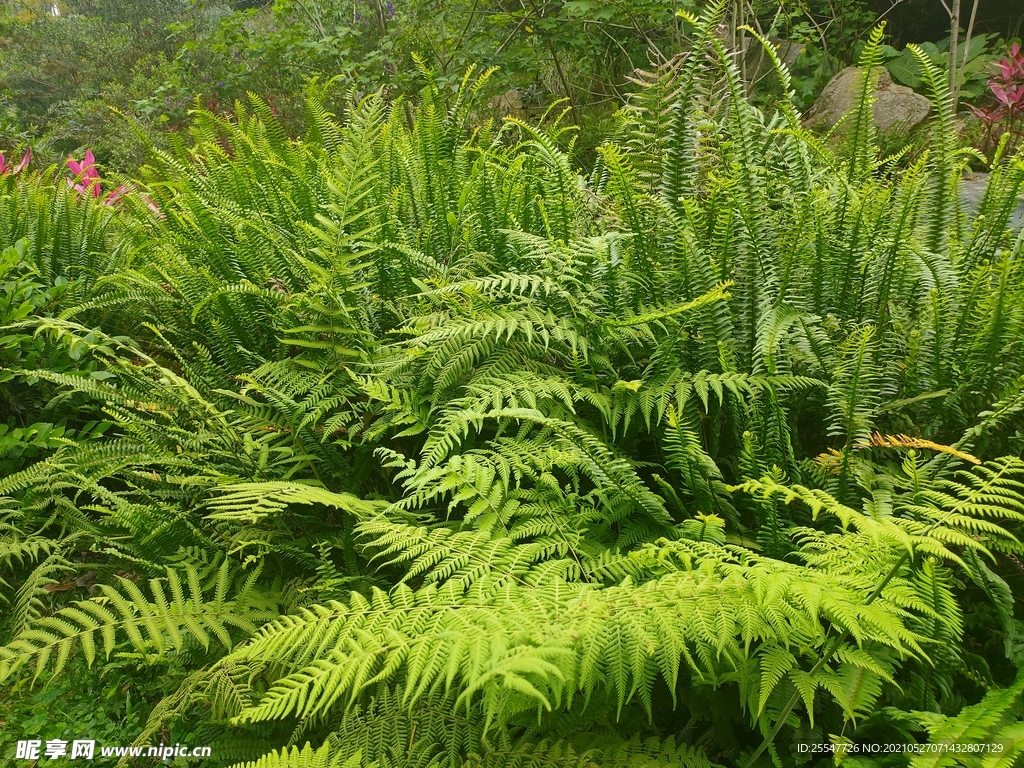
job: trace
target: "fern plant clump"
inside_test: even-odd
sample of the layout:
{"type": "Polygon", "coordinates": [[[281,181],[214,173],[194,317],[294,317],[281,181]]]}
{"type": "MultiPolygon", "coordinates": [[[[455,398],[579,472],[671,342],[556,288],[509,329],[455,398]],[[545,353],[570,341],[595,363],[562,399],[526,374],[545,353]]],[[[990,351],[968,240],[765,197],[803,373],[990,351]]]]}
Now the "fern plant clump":
{"type": "Polygon", "coordinates": [[[10,697],[116,667],[160,683],[134,741],[212,744],[211,765],[336,767],[824,765],[839,750],[846,765],[976,765],[952,744],[1001,743],[985,765],[1012,766],[1024,750],[1020,595],[1024,493],[1024,236],[1008,226],[1024,179],[1024,160],[997,160],[979,212],[961,212],[956,183],[968,159],[955,140],[944,75],[918,56],[935,107],[928,152],[910,163],[879,155],[871,115],[871,72],[882,63],[880,30],[863,50],[864,88],[841,148],[806,132],[789,101],[771,115],[749,104],[733,61],[715,33],[721,8],[694,22],[693,52],[645,75],[591,170],[574,165],[572,130],[554,110],[542,123],[473,124],[473,97],[489,75],[469,76],[451,104],[429,85],[416,106],[367,97],[331,116],[311,92],[308,136],[291,139],[257,98],[230,119],[198,113],[190,145],[153,153],[137,189],[115,212],[34,176],[1,189],[0,352],[6,423],[0,423],[0,593],[5,601],[0,676],[10,697]],[[881,757],[853,747],[885,742],[923,747],[881,757]]]}

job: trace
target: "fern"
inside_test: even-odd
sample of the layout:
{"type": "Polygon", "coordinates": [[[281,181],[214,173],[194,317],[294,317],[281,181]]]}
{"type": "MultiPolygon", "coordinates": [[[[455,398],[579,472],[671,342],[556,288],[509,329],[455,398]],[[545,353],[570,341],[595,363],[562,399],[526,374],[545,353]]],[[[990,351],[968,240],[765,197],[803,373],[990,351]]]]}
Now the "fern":
{"type": "Polygon", "coordinates": [[[99,649],[107,658],[114,651],[119,634],[126,635],[133,648],[140,653],[180,651],[189,639],[208,649],[214,638],[228,650],[234,646],[229,629],[235,628],[249,634],[255,632],[258,624],[275,616],[273,602],[254,590],[255,579],[251,576],[242,584],[236,597],[230,601],[227,594],[231,585],[230,561],[225,559],[205,591],[199,572],[193,567],[186,566],[183,579],[175,570],[167,569],[166,587],[158,580],[150,580],[151,601],[133,581],[122,578],[120,591],[106,585],[101,586],[102,596],[67,607],[52,616],[40,618],[0,650],[0,677],[7,678],[27,664],[34,664],[37,678],[52,660],[51,674],[59,674],[74,648],[80,647],[87,664],[93,664],[99,649]],[[212,590],[212,599],[206,599],[203,593],[212,590]]]}
{"type": "Polygon", "coordinates": [[[985,764],[995,766],[1012,766],[1024,751],[1024,741],[1021,737],[1024,730],[1020,709],[1021,694],[1024,689],[1024,680],[1020,674],[1009,688],[991,691],[977,704],[965,708],[955,717],[936,716],[931,713],[916,713],[917,720],[928,729],[929,743],[946,748],[925,751],[911,759],[912,768],[968,765],[979,758],[969,753],[970,745],[984,745],[989,751],[982,755],[985,764]],[[959,751],[956,747],[967,747],[967,753],[959,751]]]}
{"type": "Polygon", "coordinates": [[[5,473],[0,479],[0,596],[6,605],[0,672],[14,697],[36,679],[65,686],[72,658],[152,676],[162,692],[137,742],[192,728],[239,765],[399,766],[690,765],[783,758],[783,742],[829,733],[856,740],[896,732],[910,739],[1013,738],[1020,685],[1005,689],[1019,652],[1020,528],[1024,513],[1021,235],[1006,228],[1023,178],[1020,161],[997,158],[979,215],[959,211],[956,185],[967,156],[957,144],[942,73],[921,61],[935,112],[925,154],[881,157],[870,112],[883,31],[870,33],[855,111],[833,137],[815,137],[801,125],[785,66],[768,50],[784,95],[774,112],[753,105],[719,27],[725,2],[685,20],[686,52],[643,74],[591,169],[578,168],[575,133],[557,104],[540,122],[471,125],[491,73],[469,73],[453,96],[425,66],[419,103],[351,95],[336,118],[311,86],[308,135],[292,138],[258,97],[227,117],[196,110],[189,139],[171,135],[133,186],[160,208],[97,206],[36,175],[0,184],[0,231],[13,245],[0,259],[0,381],[12,405],[0,418],[5,473]]]}
{"type": "Polygon", "coordinates": [[[342,760],[336,757],[332,758],[328,744],[314,751],[308,743],[301,750],[297,747],[269,753],[258,760],[235,764],[234,768],[375,768],[376,763],[365,763],[357,753],[347,760],[342,760]]]}

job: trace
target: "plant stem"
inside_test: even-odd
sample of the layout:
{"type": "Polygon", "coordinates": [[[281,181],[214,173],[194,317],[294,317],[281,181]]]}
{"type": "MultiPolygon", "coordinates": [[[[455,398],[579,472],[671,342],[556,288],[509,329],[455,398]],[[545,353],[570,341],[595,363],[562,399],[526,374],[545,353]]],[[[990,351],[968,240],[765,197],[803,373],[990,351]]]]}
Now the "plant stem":
{"type": "Polygon", "coordinates": [[[745,10],[743,0],[736,0],[734,8],[734,13],[732,34],[733,40],[732,39],[733,48],[738,50],[740,75],[744,88],[749,96],[750,86],[748,79],[746,56],[746,36],[743,28],[745,24],[745,10]]]}
{"type": "Polygon", "coordinates": [[[952,99],[954,117],[957,112],[962,78],[968,59],[970,49],[971,39],[973,32],[979,0],[974,0],[971,14],[965,37],[963,57],[961,59],[959,73],[955,87],[952,93],[952,99]]]}
{"type": "Polygon", "coordinates": [[[581,128],[582,124],[581,116],[578,112],[574,97],[567,79],[563,71],[557,54],[553,46],[549,43],[548,47],[557,75],[568,100],[574,121],[581,128]]]}
{"type": "Polygon", "coordinates": [[[961,0],[953,0],[950,12],[951,22],[950,30],[949,67],[949,88],[950,94],[954,96],[953,109],[953,114],[956,115],[956,104],[955,100],[959,87],[959,72],[956,59],[959,42],[959,27],[961,0]]]}

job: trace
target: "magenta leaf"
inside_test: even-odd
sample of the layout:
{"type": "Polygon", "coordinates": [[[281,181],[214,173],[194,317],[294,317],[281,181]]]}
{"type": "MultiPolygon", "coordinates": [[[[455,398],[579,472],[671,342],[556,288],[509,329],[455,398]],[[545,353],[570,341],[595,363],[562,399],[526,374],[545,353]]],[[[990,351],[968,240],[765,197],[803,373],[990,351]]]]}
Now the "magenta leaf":
{"type": "Polygon", "coordinates": [[[13,172],[15,173],[19,173],[27,167],[32,158],[32,153],[30,148],[27,148],[18,164],[14,167],[13,172]]]}

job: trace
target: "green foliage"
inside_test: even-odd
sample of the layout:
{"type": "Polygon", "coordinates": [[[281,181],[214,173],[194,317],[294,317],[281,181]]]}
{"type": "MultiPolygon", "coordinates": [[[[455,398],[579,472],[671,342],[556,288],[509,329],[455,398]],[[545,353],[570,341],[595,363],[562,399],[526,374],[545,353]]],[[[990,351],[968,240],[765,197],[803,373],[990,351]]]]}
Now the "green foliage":
{"type": "MultiPolygon", "coordinates": [[[[690,23],[700,51],[647,74],[586,175],[573,163],[574,135],[554,112],[541,124],[472,122],[491,73],[426,86],[417,104],[352,94],[338,118],[311,89],[305,139],[295,140],[260,97],[226,117],[198,111],[190,139],[148,148],[148,163],[122,207],[100,206],[33,179],[11,181],[0,196],[0,221],[11,234],[3,260],[5,382],[20,398],[19,451],[0,475],[0,593],[13,610],[3,626],[0,673],[22,712],[33,686],[68,686],[75,671],[125,669],[160,682],[136,741],[210,743],[218,766],[438,766],[787,764],[786,744],[897,735],[909,743],[1017,732],[1021,625],[1016,609],[1024,502],[1021,236],[1007,226],[1024,173],[1024,161],[1004,159],[976,216],[958,210],[955,183],[963,166],[941,73],[917,52],[935,107],[928,154],[902,167],[878,151],[866,78],[850,141],[835,149],[804,131],[791,101],[770,115],[751,105],[735,61],[716,33],[724,6],[690,23]]],[[[874,32],[861,63],[880,66],[881,32],[874,32]]],[[[790,77],[769,50],[785,91],[790,77]]]]}
{"type": "MultiPolygon", "coordinates": [[[[809,108],[831,77],[845,65],[856,59],[857,50],[864,44],[865,32],[876,19],[878,13],[865,0],[801,0],[762,6],[753,5],[758,11],[759,30],[767,37],[781,39],[780,52],[792,65],[792,93],[790,97],[799,108],[809,108]]],[[[754,53],[747,56],[765,65],[757,68],[759,90],[761,94],[774,95],[774,82],[771,65],[754,42],[754,53]]]]}
{"type": "Polygon", "coordinates": [[[0,754],[11,764],[16,764],[16,741],[25,739],[65,739],[70,733],[87,734],[101,743],[111,744],[130,743],[145,724],[153,700],[159,698],[168,683],[167,677],[162,675],[143,680],[138,677],[136,664],[130,660],[113,660],[100,669],[88,669],[80,657],[71,661],[62,674],[61,685],[38,686],[31,690],[25,685],[11,685],[0,704],[0,720],[4,725],[0,738],[0,754]]]}
{"type": "MultiPolygon", "coordinates": [[[[986,33],[958,43],[956,58],[957,66],[964,65],[960,72],[962,97],[969,102],[975,100],[984,94],[992,66],[999,56],[998,49],[989,46],[998,36],[986,33]]],[[[912,51],[906,47],[901,53],[886,45],[886,67],[894,79],[901,84],[917,89],[923,88],[924,82],[912,51]]],[[[935,42],[923,42],[920,47],[932,62],[941,69],[948,70],[950,55],[950,38],[935,42]]]]}
{"type": "MultiPolygon", "coordinates": [[[[244,764],[238,764],[235,768],[360,768],[365,765],[357,754],[350,759],[345,761],[331,757],[329,748],[326,744],[320,749],[314,752],[308,744],[301,750],[294,746],[291,750],[283,750],[279,753],[275,751],[268,754],[255,761],[249,761],[244,764]]],[[[374,768],[376,764],[369,764],[365,768],[374,768]]]]}
{"type": "MultiPolygon", "coordinates": [[[[677,12],[695,12],[704,7],[694,0],[603,2],[595,0],[538,0],[527,3],[355,0],[344,5],[323,0],[149,0],[127,4],[110,0],[66,0],[56,3],[15,3],[0,10],[0,29],[6,42],[0,55],[0,131],[6,145],[32,145],[37,157],[59,163],[68,154],[86,146],[113,169],[134,173],[144,162],[147,141],[164,147],[189,127],[195,107],[226,115],[253,92],[266,102],[289,134],[298,137],[307,126],[303,95],[310,84],[323,89],[328,106],[341,111],[350,90],[365,94],[381,88],[386,101],[414,98],[429,80],[445,100],[455,97],[468,67],[499,68],[503,75],[490,83],[476,105],[477,114],[538,119],[554,99],[565,99],[581,135],[577,149],[589,158],[614,124],[613,114],[636,89],[632,74],[652,61],[662,65],[689,48],[692,28],[677,12]],[[134,123],[134,131],[126,130],[125,115],[134,123]]],[[[745,50],[740,65],[747,87],[768,99],[778,98],[769,59],[743,28],[746,23],[773,40],[786,40],[800,107],[808,107],[830,76],[853,58],[864,28],[875,18],[864,0],[815,0],[781,3],[759,1],[736,5],[727,21],[729,44],[745,50]]]]}
{"type": "Polygon", "coordinates": [[[0,100],[6,118],[0,131],[4,144],[30,142],[37,156],[59,161],[83,145],[97,149],[104,158],[112,158],[117,165],[132,167],[140,160],[138,144],[125,135],[122,119],[113,110],[130,110],[133,99],[164,79],[173,50],[163,27],[181,14],[188,14],[188,4],[177,0],[145,0],[128,4],[106,0],[64,0],[54,3],[6,3],[0,14],[0,28],[5,41],[0,59],[3,91],[0,100]]]}
{"type": "Polygon", "coordinates": [[[56,393],[37,386],[33,377],[23,380],[19,373],[37,369],[100,378],[107,375],[94,364],[82,359],[82,348],[54,348],[24,323],[57,313],[65,302],[81,300],[89,275],[103,270],[103,253],[108,249],[105,231],[109,215],[93,207],[76,205],[67,189],[54,188],[32,177],[7,190],[0,205],[0,229],[9,245],[0,255],[0,321],[4,330],[0,338],[0,385],[4,386],[0,400],[0,472],[6,474],[21,468],[25,460],[40,458],[73,437],[85,441],[99,436],[110,426],[80,399],[55,410],[47,402],[56,393]]]}

